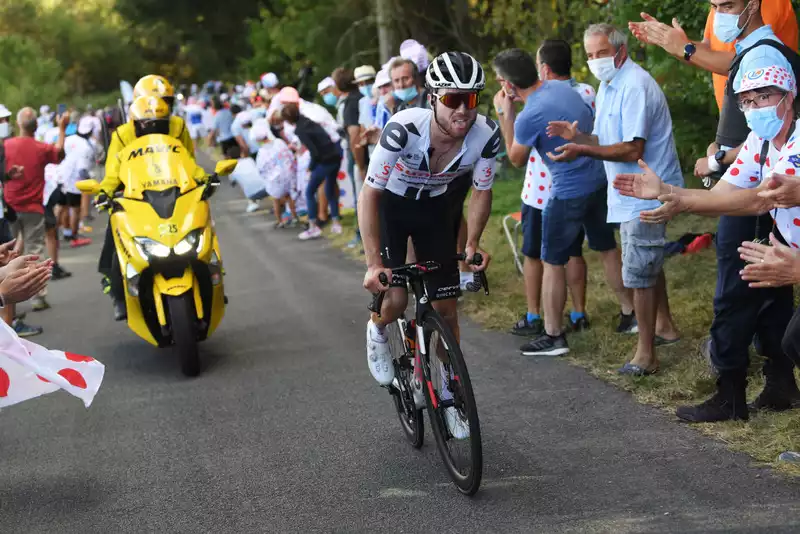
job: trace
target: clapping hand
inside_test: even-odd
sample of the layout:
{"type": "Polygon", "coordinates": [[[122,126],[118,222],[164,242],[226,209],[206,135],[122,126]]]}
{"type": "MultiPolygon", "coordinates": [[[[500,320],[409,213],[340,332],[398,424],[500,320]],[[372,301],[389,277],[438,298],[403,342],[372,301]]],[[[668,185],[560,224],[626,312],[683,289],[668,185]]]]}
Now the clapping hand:
{"type": "Polygon", "coordinates": [[[770,200],[774,202],[775,207],[788,209],[800,205],[800,177],[773,173],[766,181],[763,190],[757,194],[761,197],[770,200]]]}
{"type": "Polygon", "coordinates": [[[38,258],[35,256],[21,256],[9,263],[3,270],[7,273],[0,284],[0,294],[6,304],[23,302],[39,294],[46,286],[51,276],[53,263],[51,259],[36,264],[31,258],[38,258]]]}
{"type": "Polygon", "coordinates": [[[753,242],[743,242],[739,250],[742,259],[749,263],[740,273],[743,280],[751,282],[748,286],[756,288],[778,287],[800,283],[800,251],[784,245],[776,238],[774,234],[770,234],[771,246],[753,242]]]}
{"type": "Polygon", "coordinates": [[[656,199],[662,194],[663,184],[660,178],[641,158],[638,162],[639,166],[644,172],[642,173],[630,173],[618,174],[613,182],[614,187],[618,190],[621,195],[647,200],[656,199]]]}
{"type": "Polygon", "coordinates": [[[16,242],[16,240],[14,239],[4,244],[0,245],[0,267],[7,265],[10,261],[17,257],[18,257],[19,253],[13,249],[16,242]]]}

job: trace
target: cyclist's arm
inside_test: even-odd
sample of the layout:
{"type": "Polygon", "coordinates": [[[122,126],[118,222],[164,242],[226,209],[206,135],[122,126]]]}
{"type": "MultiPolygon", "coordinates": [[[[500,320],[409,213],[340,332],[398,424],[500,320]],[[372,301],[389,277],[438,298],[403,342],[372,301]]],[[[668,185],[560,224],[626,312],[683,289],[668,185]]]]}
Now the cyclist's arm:
{"type": "Polygon", "coordinates": [[[383,264],[380,252],[380,233],[379,210],[380,200],[385,191],[372,187],[363,187],[357,204],[359,227],[364,247],[367,268],[383,266],[383,264]]]}
{"type": "Polygon", "coordinates": [[[495,128],[483,149],[480,157],[473,170],[473,189],[468,208],[467,221],[467,247],[477,248],[491,212],[492,194],[491,190],[495,174],[496,162],[496,157],[499,151],[501,142],[501,132],[499,128],[495,128]]]}

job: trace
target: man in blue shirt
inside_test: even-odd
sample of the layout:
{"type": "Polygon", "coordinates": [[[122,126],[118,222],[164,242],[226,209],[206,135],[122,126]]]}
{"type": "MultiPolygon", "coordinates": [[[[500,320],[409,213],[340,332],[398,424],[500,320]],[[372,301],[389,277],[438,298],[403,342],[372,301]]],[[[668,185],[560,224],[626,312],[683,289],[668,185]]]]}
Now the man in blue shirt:
{"type": "MultiPolygon", "coordinates": [[[[627,56],[627,36],[609,24],[594,24],[585,31],[584,40],[590,70],[602,82],[598,93],[596,118],[593,134],[582,133],[579,122],[557,121],[551,123],[548,133],[572,141],[558,147],[549,155],[554,161],[566,163],[585,156],[603,161],[607,176],[612,177],[624,173],[639,172],[638,161],[644,158],[668,184],[683,186],[683,179],[673,138],[671,116],[664,94],[653,77],[627,56]]],[[[647,225],[639,220],[639,212],[658,208],[659,201],[647,201],[621,196],[608,181],[608,222],[620,224],[623,261],[622,271],[625,287],[633,289],[639,340],[635,357],[618,371],[623,374],[642,375],[651,374],[659,368],[655,353],[655,343],[663,344],[678,341],[678,334],[670,314],[663,271],[666,225],[647,225]]]]}
{"type": "MultiPolygon", "coordinates": [[[[570,351],[561,327],[566,295],[566,266],[577,238],[585,231],[590,247],[600,253],[611,287],[616,290],[621,301],[631,304],[630,294],[625,291],[620,274],[621,264],[612,226],[607,224],[606,177],[601,163],[589,157],[578,157],[566,163],[553,165],[549,157],[543,156],[552,176],[551,196],[542,216],[541,243],[541,258],[544,262],[544,283],[545,333],[520,348],[524,355],[561,355],[570,351]]],[[[592,127],[592,112],[568,83],[560,81],[540,81],[534,58],[522,49],[512,49],[500,53],[494,60],[493,65],[503,89],[495,96],[495,106],[500,110],[499,121],[506,144],[509,161],[518,168],[527,164],[532,146],[542,155],[555,151],[564,140],[547,136],[546,130],[550,122],[563,121],[588,129],[592,127]],[[524,109],[516,116],[513,100],[525,101],[524,109]]],[[[539,250],[525,250],[526,262],[539,258],[539,250]]],[[[536,210],[529,206],[523,206],[523,211],[536,210]]]]}
{"type": "Polygon", "coordinates": [[[215,112],[213,126],[212,130],[208,133],[208,142],[210,146],[219,145],[224,154],[231,148],[238,145],[231,129],[234,119],[234,117],[230,110],[223,106],[218,96],[212,100],[212,106],[215,112]]]}

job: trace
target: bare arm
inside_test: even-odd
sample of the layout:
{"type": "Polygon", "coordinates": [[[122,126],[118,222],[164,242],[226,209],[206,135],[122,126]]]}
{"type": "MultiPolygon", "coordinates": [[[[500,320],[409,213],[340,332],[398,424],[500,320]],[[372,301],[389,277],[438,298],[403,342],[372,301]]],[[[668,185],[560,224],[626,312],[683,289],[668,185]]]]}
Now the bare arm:
{"type": "Polygon", "coordinates": [[[674,188],[674,192],[680,197],[680,202],[685,211],[708,217],[718,217],[724,215],[738,216],[759,215],[767,212],[773,208],[773,202],[758,195],[760,188],[742,189],[724,180],[720,180],[711,190],[674,188]]]}
{"type": "Polygon", "coordinates": [[[368,268],[381,267],[383,264],[380,252],[380,236],[379,207],[380,201],[383,191],[370,186],[365,185],[362,189],[358,202],[358,215],[359,227],[361,234],[365,253],[366,263],[368,268]]]}
{"type": "Polygon", "coordinates": [[[515,167],[520,168],[526,165],[530,151],[530,147],[522,145],[516,142],[514,138],[515,135],[514,128],[515,117],[511,114],[505,113],[498,117],[499,126],[506,146],[506,153],[510,162],[515,167]]]}
{"type": "Polygon", "coordinates": [[[349,146],[355,162],[359,169],[362,173],[366,172],[366,160],[364,147],[359,145],[361,134],[361,126],[347,126],[347,132],[349,140],[349,146]]]}
{"type": "Polygon", "coordinates": [[[492,197],[492,189],[478,190],[473,189],[468,207],[467,226],[468,230],[467,243],[467,248],[474,250],[478,248],[481,236],[485,228],[491,211],[492,197]]]}
{"type": "MultiPolygon", "coordinates": [[[[690,58],[689,63],[702,69],[716,74],[727,75],[736,53],[728,51],[718,51],[712,50],[709,44],[705,42],[695,42],[696,51],[690,58]]],[[[679,54],[672,54],[682,60],[684,55],[682,45],[679,54]]],[[[684,45],[688,43],[688,40],[684,45]]]]}
{"type": "Polygon", "coordinates": [[[620,162],[635,162],[644,157],[645,140],[637,138],[632,141],[603,146],[583,144],[579,145],[579,151],[583,155],[602,160],[620,162]]]}

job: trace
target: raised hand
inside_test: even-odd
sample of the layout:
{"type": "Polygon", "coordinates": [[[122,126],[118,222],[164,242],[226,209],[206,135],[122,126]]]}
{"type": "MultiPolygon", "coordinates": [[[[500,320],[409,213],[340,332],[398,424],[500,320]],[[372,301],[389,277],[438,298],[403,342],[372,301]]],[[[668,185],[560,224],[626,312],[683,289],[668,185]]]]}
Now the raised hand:
{"type": "Polygon", "coordinates": [[[643,170],[643,173],[628,173],[618,174],[613,181],[614,186],[622,195],[646,200],[659,198],[663,191],[663,183],[660,178],[641,158],[638,162],[639,167],[643,170]]]}

